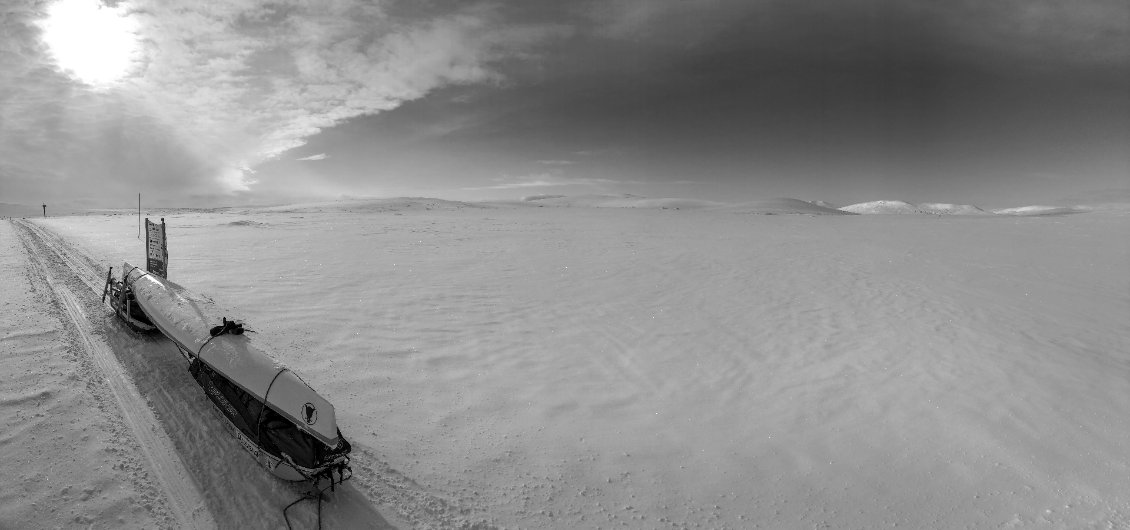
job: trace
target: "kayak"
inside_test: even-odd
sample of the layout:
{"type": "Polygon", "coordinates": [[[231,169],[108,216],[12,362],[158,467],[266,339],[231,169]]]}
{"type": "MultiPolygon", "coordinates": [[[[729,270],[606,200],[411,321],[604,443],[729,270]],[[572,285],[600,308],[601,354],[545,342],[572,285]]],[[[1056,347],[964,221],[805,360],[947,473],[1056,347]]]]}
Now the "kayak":
{"type": "Polygon", "coordinates": [[[295,373],[258,348],[253,338],[243,332],[242,324],[233,321],[213,302],[165,278],[131,265],[127,261],[123,269],[120,288],[127,289],[149,323],[175,343],[189,363],[190,373],[228,423],[233,434],[263,466],[280,478],[296,481],[329,478],[333,483],[335,470],[343,481],[348,468],[350,446],[338,429],[334,406],[315,391],[295,373]]]}

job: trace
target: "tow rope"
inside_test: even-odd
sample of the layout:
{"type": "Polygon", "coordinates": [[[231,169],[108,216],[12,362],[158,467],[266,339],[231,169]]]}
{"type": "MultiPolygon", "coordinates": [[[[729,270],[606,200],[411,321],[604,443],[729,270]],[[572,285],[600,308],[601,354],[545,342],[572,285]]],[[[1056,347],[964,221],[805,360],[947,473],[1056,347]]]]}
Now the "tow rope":
{"type": "Polygon", "coordinates": [[[322,526],[322,504],[325,497],[324,492],[328,489],[333,493],[337,484],[343,484],[345,480],[352,478],[352,469],[345,464],[336,468],[338,471],[338,477],[335,481],[333,474],[335,468],[329,468],[309,478],[313,482],[311,491],[307,492],[284,508],[283,513],[288,530],[293,530],[287,511],[304,500],[317,500],[317,528],[321,530],[322,526]],[[330,484],[319,489],[318,486],[323,478],[328,478],[330,484]],[[350,472],[346,476],[346,471],[350,472]]]}

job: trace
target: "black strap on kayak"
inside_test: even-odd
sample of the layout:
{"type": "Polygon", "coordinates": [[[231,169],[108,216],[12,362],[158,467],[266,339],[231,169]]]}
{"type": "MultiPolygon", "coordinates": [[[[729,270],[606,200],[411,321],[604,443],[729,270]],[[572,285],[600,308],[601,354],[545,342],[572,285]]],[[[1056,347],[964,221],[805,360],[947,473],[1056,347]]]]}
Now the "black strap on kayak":
{"type": "Polygon", "coordinates": [[[143,270],[136,266],[133,266],[130,270],[125,272],[123,276],[123,285],[129,286],[133,282],[128,282],[129,276],[133,271],[138,270],[142,271],[140,277],[151,274],[147,271],[143,270]]]}
{"type": "Polygon", "coordinates": [[[256,444],[261,447],[262,446],[261,437],[261,428],[264,412],[267,406],[270,391],[278,377],[285,371],[289,371],[289,369],[284,367],[279,370],[274,376],[268,386],[262,400],[262,404],[256,424],[256,444]]]}
{"type": "Polygon", "coordinates": [[[203,349],[214,339],[220,335],[213,335],[208,339],[198,348],[196,352],[196,356],[198,357],[200,356],[203,349]]]}

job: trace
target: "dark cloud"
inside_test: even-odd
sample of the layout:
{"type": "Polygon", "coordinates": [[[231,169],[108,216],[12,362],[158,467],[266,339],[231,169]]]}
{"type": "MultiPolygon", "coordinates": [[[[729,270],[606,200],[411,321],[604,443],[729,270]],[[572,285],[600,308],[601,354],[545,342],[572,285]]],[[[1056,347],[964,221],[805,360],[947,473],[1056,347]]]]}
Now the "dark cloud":
{"type": "MultiPolygon", "coordinates": [[[[1076,176],[1076,182],[1108,182],[1125,173],[1130,163],[1119,143],[1128,141],[1129,3],[1100,1],[1063,7],[1053,2],[905,2],[852,0],[833,2],[663,1],[592,2],[584,12],[589,24],[525,79],[528,84],[478,100],[480,119],[456,134],[461,141],[515,160],[567,158],[570,152],[600,150],[603,156],[567,168],[566,177],[677,180],[694,175],[722,185],[748,183],[747,189],[860,188],[862,193],[883,188],[957,190],[968,198],[980,191],[1036,187],[1027,176],[1045,167],[1076,176]]],[[[413,113],[395,113],[373,119],[387,128],[396,117],[412,119],[413,113]]],[[[467,113],[460,106],[439,104],[445,114],[467,113]]]]}

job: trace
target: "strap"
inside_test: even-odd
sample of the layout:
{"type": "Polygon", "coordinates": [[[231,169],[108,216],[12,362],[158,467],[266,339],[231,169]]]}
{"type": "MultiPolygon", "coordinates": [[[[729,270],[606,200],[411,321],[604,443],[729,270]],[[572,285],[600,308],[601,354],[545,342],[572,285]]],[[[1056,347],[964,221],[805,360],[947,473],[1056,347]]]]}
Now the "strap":
{"type": "Polygon", "coordinates": [[[141,270],[142,274],[139,278],[146,275],[148,275],[151,273],[148,271],[142,270],[137,266],[133,266],[130,270],[125,272],[123,276],[123,283],[129,286],[132,282],[127,283],[129,279],[129,275],[135,270],[141,270]]]}
{"type": "Polygon", "coordinates": [[[213,335],[198,348],[196,354],[198,358],[201,354],[202,350],[214,339],[221,335],[213,335]]]}
{"type": "Polygon", "coordinates": [[[278,377],[285,371],[289,371],[289,369],[284,367],[279,370],[272,379],[268,386],[266,391],[263,396],[262,405],[256,424],[256,444],[261,446],[261,426],[264,413],[268,400],[270,391],[278,377]]]}

